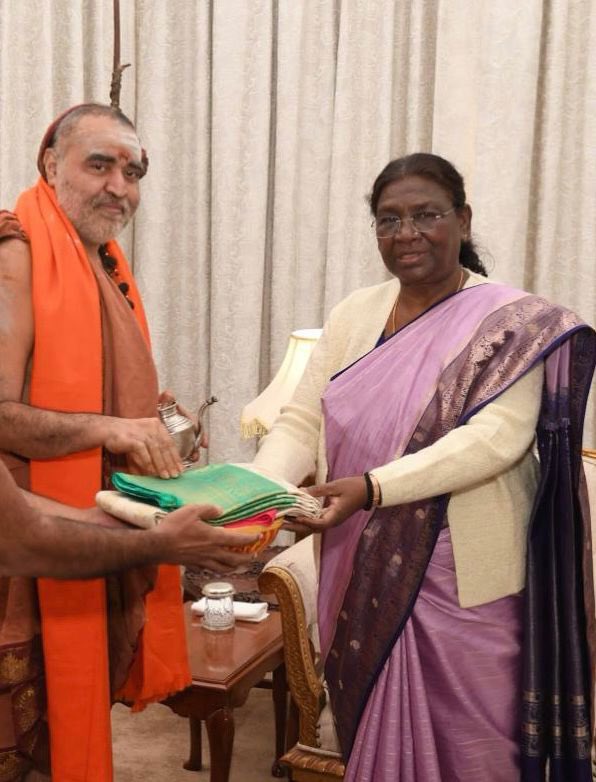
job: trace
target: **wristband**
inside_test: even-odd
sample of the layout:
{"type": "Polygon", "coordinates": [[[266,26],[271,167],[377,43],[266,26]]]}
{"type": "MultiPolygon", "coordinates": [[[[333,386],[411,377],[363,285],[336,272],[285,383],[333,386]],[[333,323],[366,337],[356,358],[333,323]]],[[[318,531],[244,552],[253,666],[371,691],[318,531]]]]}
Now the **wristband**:
{"type": "Polygon", "coordinates": [[[374,498],[374,490],[373,483],[371,477],[367,471],[363,475],[366,485],[367,494],[366,503],[362,506],[364,510],[371,510],[373,506],[374,498]]]}

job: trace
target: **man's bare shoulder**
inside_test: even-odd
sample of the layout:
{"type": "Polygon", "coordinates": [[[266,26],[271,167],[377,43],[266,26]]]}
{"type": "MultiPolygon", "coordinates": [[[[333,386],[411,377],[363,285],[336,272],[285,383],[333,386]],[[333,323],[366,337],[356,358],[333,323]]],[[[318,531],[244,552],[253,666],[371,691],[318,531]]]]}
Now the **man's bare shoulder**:
{"type": "Polygon", "coordinates": [[[31,297],[32,283],[30,247],[28,243],[16,238],[10,238],[0,242],[0,400],[21,400],[25,385],[26,369],[33,346],[34,336],[34,323],[31,297]]]}
{"type": "Polygon", "coordinates": [[[30,247],[28,243],[19,238],[6,238],[0,242],[0,284],[5,285],[11,285],[16,283],[29,284],[31,275],[31,256],[30,247]]]}
{"type": "Polygon", "coordinates": [[[26,233],[17,216],[13,213],[6,210],[0,210],[0,243],[5,239],[16,238],[28,243],[28,238],[26,233]]]}

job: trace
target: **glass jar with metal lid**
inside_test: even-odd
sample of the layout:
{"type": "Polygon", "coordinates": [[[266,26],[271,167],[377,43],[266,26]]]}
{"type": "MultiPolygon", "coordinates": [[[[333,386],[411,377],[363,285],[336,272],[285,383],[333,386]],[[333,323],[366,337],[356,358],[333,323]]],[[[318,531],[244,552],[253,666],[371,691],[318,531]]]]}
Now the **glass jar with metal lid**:
{"type": "Polygon", "coordinates": [[[205,607],[202,622],[202,626],[210,630],[220,631],[229,630],[234,627],[233,597],[234,591],[233,585],[228,582],[210,582],[205,585],[202,590],[205,600],[205,607]]]}

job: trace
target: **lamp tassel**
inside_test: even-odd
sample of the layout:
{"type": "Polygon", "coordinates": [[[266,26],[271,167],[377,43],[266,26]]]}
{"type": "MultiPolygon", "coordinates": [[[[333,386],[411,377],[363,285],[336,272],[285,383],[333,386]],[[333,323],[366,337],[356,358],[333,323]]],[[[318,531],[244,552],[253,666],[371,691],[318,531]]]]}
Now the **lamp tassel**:
{"type": "Polygon", "coordinates": [[[252,420],[249,424],[241,422],[241,439],[250,439],[256,437],[262,437],[266,435],[268,431],[266,427],[258,420],[252,420]]]}

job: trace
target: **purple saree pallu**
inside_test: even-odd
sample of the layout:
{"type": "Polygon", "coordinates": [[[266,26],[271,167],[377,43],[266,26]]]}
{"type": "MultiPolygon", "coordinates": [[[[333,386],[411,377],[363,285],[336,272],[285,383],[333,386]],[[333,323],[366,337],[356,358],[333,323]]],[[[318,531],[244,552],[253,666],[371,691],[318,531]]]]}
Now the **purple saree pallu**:
{"type": "Polygon", "coordinates": [[[482,285],[460,291],[437,304],[333,379],[323,397],[330,480],[357,474],[428,446],[473,416],[539,362],[545,361],[545,389],[537,433],[541,464],[541,480],[529,529],[526,591],[470,610],[459,608],[448,530],[442,532],[449,495],[367,512],[357,512],[341,526],[324,533],[319,594],[319,627],[327,681],[349,781],[444,782],[478,779],[542,781],[548,759],[552,782],[590,781],[590,654],[586,616],[593,617],[593,594],[588,552],[589,520],[581,489],[581,434],[583,415],[596,355],[596,334],[572,313],[527,293],[499,285],[482,285]],[[468,670],[463,680],[452,674],[468,670]]]}

